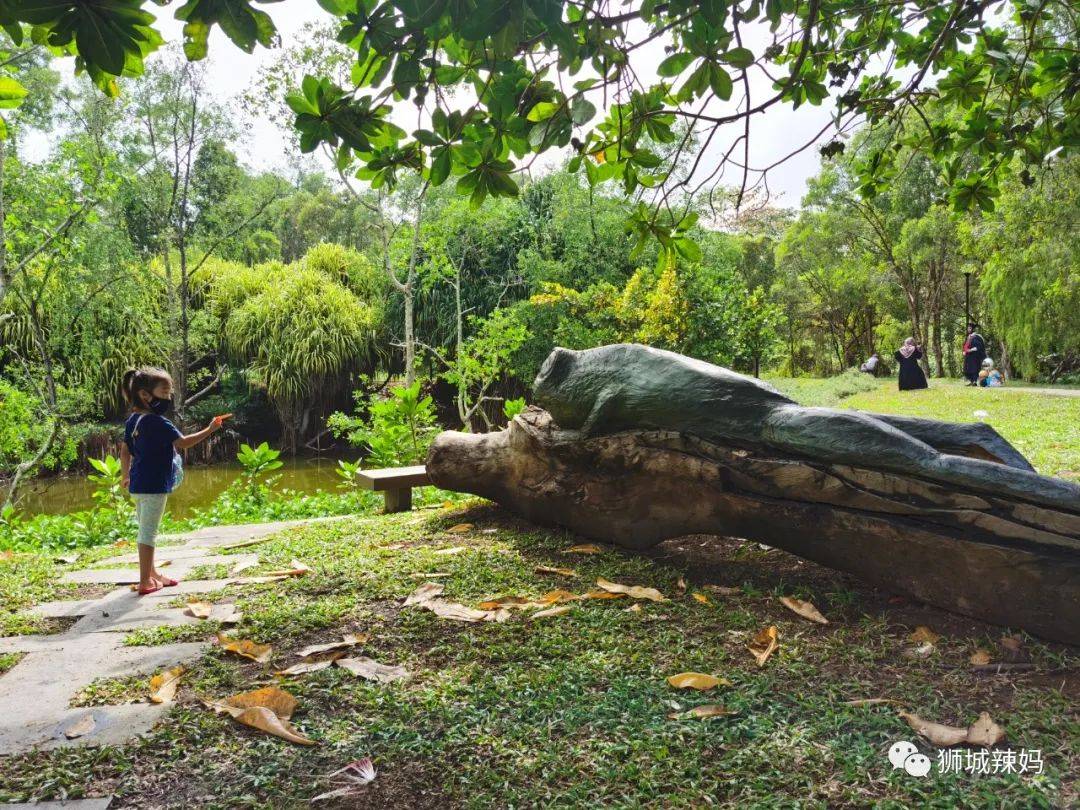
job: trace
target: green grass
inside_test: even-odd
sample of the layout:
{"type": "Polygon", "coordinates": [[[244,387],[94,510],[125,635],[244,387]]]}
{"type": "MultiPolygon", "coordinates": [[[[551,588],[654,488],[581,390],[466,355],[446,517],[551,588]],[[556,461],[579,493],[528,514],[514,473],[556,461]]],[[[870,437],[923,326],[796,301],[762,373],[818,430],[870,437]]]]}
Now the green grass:
{"type": "MultiPolygon", "coordinates": [[[[777,552],[727,539],[668,548],[668,561],[608,549],[595,556],[566,555],[574,538],[517,521],[492,506],[465,510],[422,512],[317,524],[277,536],[260,545],[260,571],[284,567],[295,557],[312,566],[308,576],[227,591],[245,617],[233,635],[274,645],[273,659],[264,666],[214,650],[190,667],[168,719],[145,738],[117,748],[43,751],[0,760],[0,802],[115,793],[117,804],[217,807],[303,807],[328,785],[317,778],[365,755],[374,758],[380,774],[356,806],[373,807],[797,807],[1064,807],[1077,800],[1076,650],[1026,639],[1036,671],[1007,677],[977,677],[965,665],[976,645],[993,648],[1000,630],[918,606],[897,605],[841,575],[777,552]],[[891,697],[927,719],[964,724],[985,709],[1006,728],[1012,747],[1041,748],[1047,768],[1042,776],[935,775],[922,781],[891,770],[884,753],[892,742],[915,736],[890,706],[854,707],[844,701],[870,697],[891,697]],[[371,633],[360,654],[410,669],[411,680],[385,685],[361,681],[336,667],[283,682],[301,703],[294,725],[320,744],[306,749],[253,732],[207,710],[202,703],[272,682],[272,672],[295,661],[294,650],[348,632],[371,633]],[[660,588],[671,600],[628,613],[628,599],[580,601],[567,614],[531,621],[516,613],[508,623],[464,624],[400,603],[421,581],[414,573],[442,571],[447,598],[470,605],[501,594],[536,596],[560,586],[581,593],[599,578],[660,588]],[[681,671],[705,671],[729,678],[733,686],[702,693],[674,690],[665,678],[681,671]],[[944,636],[932,658],[915,660],[903,656],[913,624],[929,624],[944,636]],[[745,648],[750,635],[771,623],[779,628],[781,649],[760,669],[745,648]],[[808,623],[778,604],[781,593],[810,598],[832,621],[827,627],[808,623]],[[735,714],[706,721],[667,719],[670,711],[721,702],[735,714]],[[534,572],[536,565],[573,567],[574,579],[534,572]],[[707,583],[741,588],[724,598],[704,588],[707,583]],[[469,534],[446,534],[447,526],[474,523],[469,534]],[[680,575],[691,580],[688,594],[676,592],[680,575]],[[707,606],[691,598],[694,591],[711,595],[707,606]],[[465,547],[461,554],[437,555],[445,547],[465,547]],[[708,580],[692,579],[702,569],[717,572],[708,580]]],[[[0,577],[0,608],[33,598],[10,577],[0,577]]],[[[37,569],[47,578],[52,563],[42,559],[37,569]]]]}
{"type": "Polygon", "coordinates": [[[70,702],[71,707],[81,707],[124,704],[145,701],[149,693],[149,676],[140,675],[101,679],[96,679],[77,693],[70,702]]]}
{"type": "Polygon", "coordinates": [[[895,380],[875,380],[862,373],[852,380],[853,372],[829,379],[799,378],[773,378],[768,381],[803,405],[839,407],[960,422],[986,421],[1030,460],[1033,466],[1042,474],[1080,481],[1080,397],[1020,390],[1014,387],[992,389],[967,387],[962,381],[931,379],[929,389],[916,391],[899,391],[895,380]],[[977,411],[984,411],[986,416],[976,416],[977,411]]]}

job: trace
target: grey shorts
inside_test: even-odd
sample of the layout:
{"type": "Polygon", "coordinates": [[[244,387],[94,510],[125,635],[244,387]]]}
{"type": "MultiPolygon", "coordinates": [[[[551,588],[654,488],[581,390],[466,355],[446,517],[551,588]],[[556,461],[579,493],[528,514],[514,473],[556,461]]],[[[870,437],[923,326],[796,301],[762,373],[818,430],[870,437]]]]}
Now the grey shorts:
{"type": "Polygon", "coordinates": [[[147,494],[140,493],[131,495],[135,502],[138,531],[137,542],[142,545],[155,546],[155,538],[166,506],[167,494],[147,494]]]}

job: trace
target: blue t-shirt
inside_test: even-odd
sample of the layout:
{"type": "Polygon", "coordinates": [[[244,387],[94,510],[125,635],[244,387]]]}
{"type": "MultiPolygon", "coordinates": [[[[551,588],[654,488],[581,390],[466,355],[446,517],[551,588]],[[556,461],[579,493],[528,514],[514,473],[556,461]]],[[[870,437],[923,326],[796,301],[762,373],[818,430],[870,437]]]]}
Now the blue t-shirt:
{"type": "Polygon", "coordinates": [[[126,419],[124,440],[132,456],[129,491],[134,494],[163,494],[171,491],[175,482],[173,460],[176,451],[172,443],[183,435],[171,421],[155,414],[133,414],[126,419]]]}

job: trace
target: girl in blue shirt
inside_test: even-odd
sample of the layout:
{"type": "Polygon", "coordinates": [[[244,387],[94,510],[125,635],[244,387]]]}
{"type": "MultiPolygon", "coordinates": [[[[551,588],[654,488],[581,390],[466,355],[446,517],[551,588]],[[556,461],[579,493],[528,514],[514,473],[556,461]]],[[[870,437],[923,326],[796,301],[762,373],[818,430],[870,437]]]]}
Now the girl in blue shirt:
{"type": "Polygon", "coordinates": [[[165,370],[151,366],[125,372],[122,382],[122,391],[132,411],[125,423],[125,433],[121,453],[124,484],[135,499],[138,528],[138,550],[140,569],[139,595],[145,595],[176,584],[176,580],[161,575],[154,566],[155,537],[164,511],[168,494],[181,482],[182,468],[178,451],[188,448],[207,438],[221,428],[221,421],[215,418],[204,430],[185,436],[165,415],[172,409],[172,379],[165,370]]]}

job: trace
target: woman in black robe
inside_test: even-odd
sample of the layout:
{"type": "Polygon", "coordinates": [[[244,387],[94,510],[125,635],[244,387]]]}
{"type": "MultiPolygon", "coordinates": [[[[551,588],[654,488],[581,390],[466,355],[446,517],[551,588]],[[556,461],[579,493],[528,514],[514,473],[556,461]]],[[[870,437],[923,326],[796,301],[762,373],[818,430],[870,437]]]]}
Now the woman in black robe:
{"type": "Polygon", "coordinates": [[[964,357],[963,370],[969,386],[977,385],[982,364],[986,356],[985,341],[977,331],[977,324],[969,321],[968,328],[968,334],[963,349],[964,357]]]}
{"type": "Polygon", "coordinates": [[[915,342],[914,338],[908,337],[900,348],[894,355],[899,367],[899,390],[928,389],[928,383],[925,375],[918,362],[924,355],[915,342]]]}

